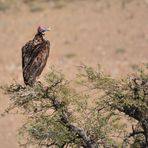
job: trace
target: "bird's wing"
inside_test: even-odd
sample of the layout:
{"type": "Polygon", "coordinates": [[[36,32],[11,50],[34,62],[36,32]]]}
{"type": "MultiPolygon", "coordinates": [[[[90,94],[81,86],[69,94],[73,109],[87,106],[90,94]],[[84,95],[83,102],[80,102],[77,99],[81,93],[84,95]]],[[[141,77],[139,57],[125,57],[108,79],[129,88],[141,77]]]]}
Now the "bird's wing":
{"type": "Polygon", "coordinates": [[[32,40],[28,42],[22,47],[22,68],[24,69],[26,66],[26,64],[27,66],[31,58],[32,48],[33,50],[33,41],[32,40]]]}
{"type": "Polygon", "coordinates": [[[49,56],[50,43],[47,41],[44,42],[35,46],[32,50],[31,54],[26,55],[24,60],[25,62],[23,71],[24,81],[26,81],[28,83],[34,83],[35,80],[37,76],[39,76],[41,73],[46,64],[48,56],[49,56]]]}

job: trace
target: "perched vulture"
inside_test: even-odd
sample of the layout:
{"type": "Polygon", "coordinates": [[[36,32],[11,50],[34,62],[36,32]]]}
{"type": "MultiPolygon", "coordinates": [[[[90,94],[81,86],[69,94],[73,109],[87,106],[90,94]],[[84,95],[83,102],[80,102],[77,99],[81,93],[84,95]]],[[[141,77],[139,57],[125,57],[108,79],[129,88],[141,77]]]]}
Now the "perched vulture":
{"type": "Polygon", "coordinates": [[[34,38],[26,43],[22,48],[22,66],[24,82],[26,85],[33,86],[36,80],[36,76],[37,78],[41,73],[46,64],[48,56],[49,56],[50,44],[50,42],[49,41],[44,39],[43,37],[45,32],[50,30],[49,29],[45,27],[39,26],[37,30],[37,32],[34,38]]]}

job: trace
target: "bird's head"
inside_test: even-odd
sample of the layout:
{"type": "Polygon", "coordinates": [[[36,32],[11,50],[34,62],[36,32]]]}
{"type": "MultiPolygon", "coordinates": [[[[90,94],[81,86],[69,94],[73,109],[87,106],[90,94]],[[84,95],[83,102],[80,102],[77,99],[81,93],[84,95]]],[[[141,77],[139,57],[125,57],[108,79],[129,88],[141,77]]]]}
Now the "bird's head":
{"type": "Polygon", "coordinates": [[[48,27],[39,26],[37,30],[38,33],[40,34],[44,34],[46,32],[52,30],[48,27]]]}

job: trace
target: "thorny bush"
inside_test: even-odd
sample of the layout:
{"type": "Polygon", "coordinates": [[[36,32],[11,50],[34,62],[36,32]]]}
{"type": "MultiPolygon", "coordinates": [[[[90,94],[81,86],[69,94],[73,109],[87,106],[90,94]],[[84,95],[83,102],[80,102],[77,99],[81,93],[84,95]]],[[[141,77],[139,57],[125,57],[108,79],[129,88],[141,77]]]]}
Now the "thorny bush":
{"type": "Polygon", "coordinates": [[[28,147],[30,145],[36,145],[40,147],[71,147],[76,148],[80,147],[89,148],[112,148],[121,147],[125,148],[129,146],[135,148],[144,148],[148,147],[148,77],[147,70],[141,70],[136,74],[121,80],[115,80],[101,72],[100,67],[97,71],[90,67],[83,66],[76,83],[66,80],[63,74],[52,69],[46,77],[44,83],[38,82],[32,88],[18,84],[14,84],[4,88],[5,92],[11,96],[11,104],[5,111],[3,115],[14,112],[24,114],[26,117],[26,121],[20,129],[19,134],[22,139],[20,142],[20,146],[28,147]],[[129,124],[133,124],[130,133],[126,128],[126,124],[122,122],[122,116],[128,120],[130,119],[129,124]]]}

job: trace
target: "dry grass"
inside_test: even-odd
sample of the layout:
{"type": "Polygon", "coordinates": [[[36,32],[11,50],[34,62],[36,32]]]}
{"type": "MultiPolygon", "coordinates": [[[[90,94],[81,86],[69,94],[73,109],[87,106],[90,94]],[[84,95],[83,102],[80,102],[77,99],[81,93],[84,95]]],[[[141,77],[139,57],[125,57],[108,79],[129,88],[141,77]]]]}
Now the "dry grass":
{"type": "Polygon", "coordinates": [[[14,8],[15,9],[19,7],[20,9],[21,7],[19,6],[26,5],[29,7],[30,11],[34,12],[38,11],[42,11],[47,4],[50,6],[51,5],[55,8],[60,8],[67,4],[68,3],[72,1],[68,0],[19,0],[21,1],[13,0],[0,0],[0,11],[6,11],[6,10],[14,8]]]}
{"type": "MultiPolygon", "coordinates": [[[[12,8],[16,9],[16,7],[18,8],[19,6],[19,9],[21,5],[27,5],[30,9],[33,12],[38,11],[42,11],[44,8],[44,6],[47,6],[47,2],[50,6],[51,5],[55,8],[61,8],[67,4],[71,2],[77,1],[79,0],[18,0],[20,1],[16,0],[0,0],[0,11],[5,11],[12,8]]],[[[107,1],[109,0],[93,0],[94,2],[98,2],[102,3],[103,2],[106,6],[108,8],[110,7],[112,3],[114,3],[115,0],[107,1]]],[[[124,8],[134,0],[120,0],[121,4],[121,7],[124,8]]],[[[80,0],[82,1],[84,0],[80,0]]],[[[91,0],[87,0],[89,1],[91,0]]]]}

